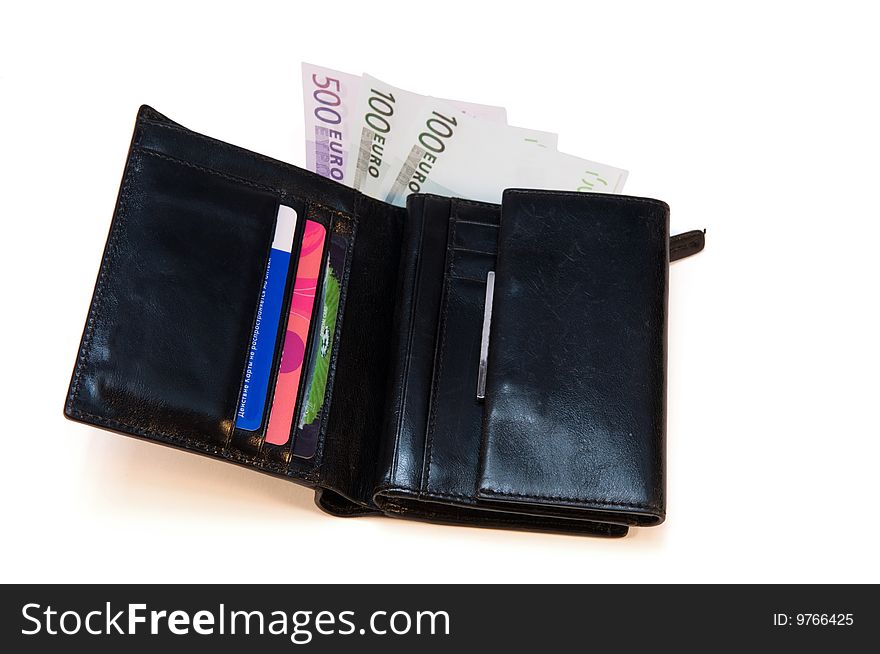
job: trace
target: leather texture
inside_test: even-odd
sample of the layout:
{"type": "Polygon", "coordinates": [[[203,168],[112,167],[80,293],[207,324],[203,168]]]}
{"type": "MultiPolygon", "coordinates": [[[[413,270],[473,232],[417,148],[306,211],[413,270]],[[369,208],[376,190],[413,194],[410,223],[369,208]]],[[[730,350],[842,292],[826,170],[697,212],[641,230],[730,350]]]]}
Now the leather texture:
{"type": "Polygon", "coordinates": [[[406,210],[383,203],[312,173],[192,132],[144,105],[139,112],[116,207],[65,405],[67,418],[218,458],[314,487],[318,506],[338,516],[380,514],[445,523],[607,536],[624,536],[631,525],[658,524],[664,517],[665,338],[668,262],[702,250],[703,231],[668,237],[668,206],[655,200],[602,195],[508,190],[501,206],[428,195],[411,195],[406,210]],[[299,458],[290,447],[266,444],[263,433],[234,429],[234,419],[279,203],[287,204],[348,242],[322,422],[315,457],[299,458]],[[497,272],[485,402],[476,398],[476,387],[487,272],[497,272]]]}
{"type": "Polygon", "coordinates": [[[482,465],[477,494],[488,501],[526,505],[532,510],[557,512],[636,525],[656,524],[664,519],[666,320],[669,208],[660,201],[611,195],[509,190],[504,195],[488,368],[482,465]]]}

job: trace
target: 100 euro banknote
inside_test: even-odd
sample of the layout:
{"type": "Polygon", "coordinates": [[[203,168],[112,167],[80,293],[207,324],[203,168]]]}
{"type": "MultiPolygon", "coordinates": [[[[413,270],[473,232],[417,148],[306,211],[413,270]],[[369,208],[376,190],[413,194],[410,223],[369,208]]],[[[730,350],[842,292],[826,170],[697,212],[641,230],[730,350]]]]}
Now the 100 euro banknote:
{"type": "Polygon", "coordinates": [[[423,106],[418,120],[409,127],[405,139],[395,140],[393,150],[388,153],[394,172],[386,176],[385,184],[380,193],[381,199],[402,207],[408,195],[419,192],[428,192],[480,200],[496,197],[497,180],[507,180],[510,187],[515,163],[544,150],[556,151],[557,136],[552,133],[498,124],[456,113],[446,101],[432,99],[423,106]]]}
{"type": "MultiPolygon", "coordinates": [[[[399,166],[395,147],[409,138],[425,106],[432,102],[432,98],[393,86],[364,73],[356,117],[359,127],[359,143],[356,155],[349,158],[347,178],[352,180],[352,186],[368,195],[381,199],[381,190],[386,187],[386,177],[391,173],[396,173],[399,166]]],[[[446,105],[455,113],[502,124],[506,124],[506,112],[505,108],[453,100],[445,100],[446,105]]]]}

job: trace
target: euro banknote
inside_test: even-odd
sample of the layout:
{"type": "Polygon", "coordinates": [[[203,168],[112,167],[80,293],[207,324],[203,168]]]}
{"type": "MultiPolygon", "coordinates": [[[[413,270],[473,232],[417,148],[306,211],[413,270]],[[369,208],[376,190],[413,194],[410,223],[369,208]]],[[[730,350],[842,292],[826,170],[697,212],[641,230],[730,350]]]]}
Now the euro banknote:
{"type": "Polygon", "coordinates": [[[361,86],[361,77],[303,62],[302,71],[306,157],[306,167],[312,171],[341,183],[351,186],[351,179],[347,176],[348,164],[355,138],[356,109],[361,86]]]}
{"type": "MultiPolygon", "coordinates": [[[[508,187],[548,189],[582,192],[621,193],[629,172],[622,169],[559,152],[540,152],[517,163],[517,169],[508,187]]],[[[495,197],[500,199],[500,193],[496,193],[495,197]]]]}
{"type": "Polygon", "coordinates": [[[379,196],[385,201],[402,207],[410,193],[425,192],[462,197],[477,200],[496,201],[498,184],[511,186],[517,162],[527,160],[541,152],[556,151],[557,135],[547,132],[491,123],[468,116],[455,115],[449,106],[439,101],[426,106],[404,141],[396,145],[396,150],[391,156],[396,173],[388,176],[379,196]]]}
{"type": "Polygon", "coordinates": [[[506,188],[530,188],[585,192],[620,193],[626,180],[627,171],[546,148],[533,148],[511,147],[509,143],[492,140],[484,130],[473,140],[462,140],[438,155],[418,148],[418,161],[404,170],[396,188],[386,197],[386,201],[402,206],[409,193],[420,192],[499,203],[506,188]],[[478,164],[474,162],[475,152],[479,153],[478,164]]]}
{"type": "MultiPolygon", "coordinates": [[[[355,156],[349,157],[347,178],[352,180],[352,187],[368,195],[378,198],[385,187],[387,174],[399,166],[396,146],[406,141],[413,131],[413,124],[434,99],[402,89],[364,73],[362,77],[361,91],[356,116],[360,127],[358,148],[355,156]]],[[[506,112],[505,108],[453,100],[443,100],[445,104],[457,115],[464,115],[501,124],[506,124],[506,112]]]]}
{"type": "Polygon", "coordinates": [[[356,189],[370,196],[402,207],[411,193],[424,192],[499,203],[503,189],[514,187],[612,193],[620,193],[628,175],[625,170],[557,151],[557,136],[552,133],[507,125],[507,111],[502,107],[433,97],[401,89],[370,75],[356,75],[303,62],[302,73],[305,113],[306,165],[310,170],[356,189]]]}

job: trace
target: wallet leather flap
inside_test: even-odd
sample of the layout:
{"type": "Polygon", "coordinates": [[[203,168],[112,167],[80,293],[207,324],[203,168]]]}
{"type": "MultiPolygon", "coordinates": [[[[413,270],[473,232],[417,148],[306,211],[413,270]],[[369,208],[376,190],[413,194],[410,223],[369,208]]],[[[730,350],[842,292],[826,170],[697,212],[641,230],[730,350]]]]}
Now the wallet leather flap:
{"type": "Polygon", "coordinates": [[[609,195],[520,190],[508,190],[503,198],[489,349],[481,469],[477,496],[490,501],[553,506],[563,513],[569,507],[612,515],[613,520],[637,525],[661,522],[664,515],[666,312],[668,260],[668,206],[659,201],[609,195]]]}
{"type": "Polygon", "coordinates": [[[225,446],[230,438],[245,365],[249,333],[252,329],[274,228],[278,198],[264,190],[187,166],[134,144],[125,174],[65,410],[68,415],[139,435],[206,450],[225,446]]]}
{"type": "MultiPolygon", "coordinates": [[[[402,210],[371,199],[331,180],[188,130],[145,105],[139,111],[114,216],[65,406],[65,415],[71,419],[212,456],[311,485],[327,486],[369,510],[368,504],[383,412],[393,305],[402,210]],[[279,445],[267,443],[265,421],[258,431],[234,427],[280,203],[290,206],[299,216],[293,248],[297,252],[306,219],[327,228],[327,249],[338,253],[338,307],[324,392],[318,428],[309,433],[312,456],[298,456],[296,446],[305,437],[279,445]],[[338,390],[344,401],[333,401],[338,390]]],[[[291,305],[293,266],[288,272],[284,307],[291,305]]],[[[301,383],[296,407],[306,401],[301,383]]],[[[275,360],[279,358],[282,339],[276,339],[275,360]]]]}

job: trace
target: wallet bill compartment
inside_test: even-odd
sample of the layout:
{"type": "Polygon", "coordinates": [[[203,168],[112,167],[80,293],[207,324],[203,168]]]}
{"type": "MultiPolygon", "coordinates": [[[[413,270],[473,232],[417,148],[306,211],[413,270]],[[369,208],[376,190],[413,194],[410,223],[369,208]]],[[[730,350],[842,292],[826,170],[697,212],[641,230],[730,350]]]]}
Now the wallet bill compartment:
{"type": "Polygon", "coordinates": [[[408,219],[404,231],[401,261],[401,280],[395,319],[396,336],[392,349],[393,360],[381,463],[380,488],[416,489],[420,494],[472,497],[476,482],[483,407],[476,397],[480,331],[486,273],[494,267],[499,215],[499,206],[432,195],[412,195],[408,201],[408,219]]]}
{"type": "MultiPolygon", "coordinates": [[[[309,204],[304,214],[307,219],[323,225],[326,229],[319,273],[316,283],[307,336],[305,340],[300,375],[289,439],[286,443],[276,445],[267,441],[265,424],[245,450],[262,457],[273,465],[285,467],[289,474],[303,477],[311,475],[320,464],[331,411],[340,346],[343,335],[343,326],[352,254],[355,243],[355,218],[346,214],[333,212],[324,207],[309,204]],[[338,283],[338,301],[332,337],[328,331],[326,342],[322,340],[322,309],[323,294],[329,275],[338,283]],[[310,399],[310,382],[317,381],[309,374],[315,372],[311,367],[320,350],[326,348],[327,364],[322,370],[324,389],[321,394],[315,393],[317,407],[313,420],[307,422],[304,414],[310,399]],[[330,270],[331,259],[339,268],[330,270]]],[[[266,423],[273,409],[273,395],[280,366],[282,347],[285,343],[285,321],[289,322],[292,297],[288,297],[284,312],[286,317],[279,329],[281,333],[273,378],[266,404],[266,423]]],[[[298,271],[295,265],[292,275],[297,276],[298,271]]],[[[236,430],[236,442],[238,437],[241,430],[236,430]]]]}
{"type": "Polygon", "coordinates": [[[137,435],[206,451],[226,446],[233,427],[249,343],[275,225],[279,198],[267,190],[197,168],[156,152],[138,147],[137,132],[128,161],[64,411],[68,417],[137,435]]]}
{"type": "Polygon", "coordinates": [[[664,517],[666,291],[668,271],[668,208],[661,202],[613,196],[512,191],[502,207],[431,196],[411,197],[403,260],[405,285],[401,294],[392,403],[386,432],[394,446],[383,458],[384,474],[373,501],[389,515],[437,521],[615,536],[625,535],[628,526],[658,524],[664,517]],[[494,310],[490,313],[489,369],[484,402],[477,393],[488,272],[495,272],[494,310]]]}

